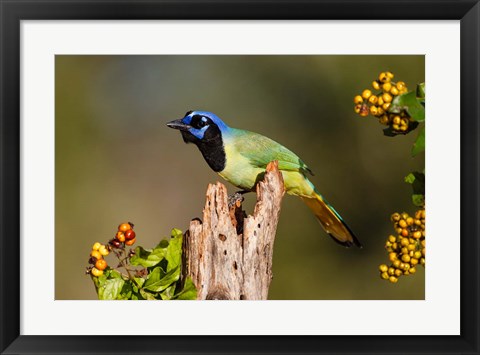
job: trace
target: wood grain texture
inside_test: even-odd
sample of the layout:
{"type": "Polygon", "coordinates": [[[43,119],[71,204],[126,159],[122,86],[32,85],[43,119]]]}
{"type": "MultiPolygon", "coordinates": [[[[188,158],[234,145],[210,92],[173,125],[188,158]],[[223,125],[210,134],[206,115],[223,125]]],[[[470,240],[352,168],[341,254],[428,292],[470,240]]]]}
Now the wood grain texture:
{"type": "Polygon", "coordinates": [[[184,277],[190,276],[197,288],[198,294],[197,299],[202,300],[212,299],[221,300],[267,300],[269,286],[272,278],[272,270],[273,248],[284,190],[284,185],[282,175],[279,171],[277,162],[271,162],[267,167],[263,180],[258,183],[256,188],[257,200],[253,215],[246,217],[239,202],[229,209],[227,188],[219,182],[208,186],[202,221],[195,219],[191,221],[189,229],[184,239],[184,277]]]}

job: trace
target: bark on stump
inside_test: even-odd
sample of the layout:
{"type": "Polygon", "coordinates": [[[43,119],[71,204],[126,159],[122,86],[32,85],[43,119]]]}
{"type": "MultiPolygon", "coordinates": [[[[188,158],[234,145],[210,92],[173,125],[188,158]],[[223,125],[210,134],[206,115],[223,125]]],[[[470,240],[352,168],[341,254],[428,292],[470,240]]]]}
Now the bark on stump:
{"type": "Polygon", "coordinates": [[[185,236],[183,247],[184,262],[183,275],[191,277],[198,291],[197,299],[202,300],[208,299],[231,300],[262,300],[267,299],[269,286],[272,278],[272,269],[273,247],[284,189],[282,174],[278,169],[278,164],[275,160],[268,165],[263,180],[258,183],[256,188],[257,200],[253,215],[246,217],[239,203],[229,210],[227,189],[224,185],[218,182],[214,185],[210,184],[207,189],[206,202],[203,212],[203,222],[196,219],[191,221],[189,229],[185,236]]]}

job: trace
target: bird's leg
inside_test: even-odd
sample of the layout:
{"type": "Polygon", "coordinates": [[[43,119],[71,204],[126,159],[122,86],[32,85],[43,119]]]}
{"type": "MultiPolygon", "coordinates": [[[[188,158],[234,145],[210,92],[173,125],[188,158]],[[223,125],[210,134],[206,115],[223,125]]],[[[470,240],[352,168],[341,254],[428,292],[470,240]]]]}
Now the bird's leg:
{"type": "Polygon", "coordinates": [[[228,196],[228,205],[230,209],[235,206],[240,207],[241,203],[245,200],[244,199],[243,195],[251,191],[241,190],[240,190],[231,195],[228,196]]]}
{"type": "Polygon", "coordinates": [[[242,203],[244,200],[243,194],[251,191],[238,191],[232,195],[228,196],[228,200],[229,212],[232,223],[236,229],[238,235],[243,233],[243,222],[246,217],[246,213],[242,208],[242,203]]]}

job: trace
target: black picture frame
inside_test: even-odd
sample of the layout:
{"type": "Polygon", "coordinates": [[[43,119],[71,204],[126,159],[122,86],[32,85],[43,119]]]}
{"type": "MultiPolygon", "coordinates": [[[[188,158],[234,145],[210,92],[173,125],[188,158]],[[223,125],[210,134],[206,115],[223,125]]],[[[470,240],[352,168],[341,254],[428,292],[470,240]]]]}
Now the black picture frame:
{"type": "Polygon", "coordinates": [[[0,223],[1,232],[0,241],[1,260],[0,267],[1,309],[0,351],[4,354],[52,354],[56,353],[75,354],[107,353],[120,354],[183,354],[196,353],[265,354],[269,353],[368,354],[386,353],[479,354],[479,284],[479,188],[478,158],[479,150],[479,82],[480,6],[476,0],[362,1],[345,0],[259,1],[237,0],[233,1],[205,0],[90,1],[86,0],[0,0],[1,40],[0,44],[1,80],[0,154],[1,158],[0,189],[1,198],[0,223]],[[455,336],[211,336],[20,336],[20,283],[18,270],[20,269],[20,113],[20,21],[25,20],[98,20],[179,19],[264,19],[268,20],[289,19],[356,19],[368,20],[383,19],[461,20],[461,335],[455,336]]]}

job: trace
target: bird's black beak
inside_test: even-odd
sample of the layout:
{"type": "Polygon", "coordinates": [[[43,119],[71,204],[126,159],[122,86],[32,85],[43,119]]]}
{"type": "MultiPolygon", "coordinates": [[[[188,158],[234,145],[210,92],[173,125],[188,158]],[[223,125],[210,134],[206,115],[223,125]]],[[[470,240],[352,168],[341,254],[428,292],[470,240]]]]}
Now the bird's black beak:
{"type": "Polygon", "coordinates": [[[182,119],[178,119],[180,120],[175,120],[167,123],[166,125],[171,128],[180,130],[181,131],[188,131],[191,126],[186,124],[182,122],[182,119]]]}

